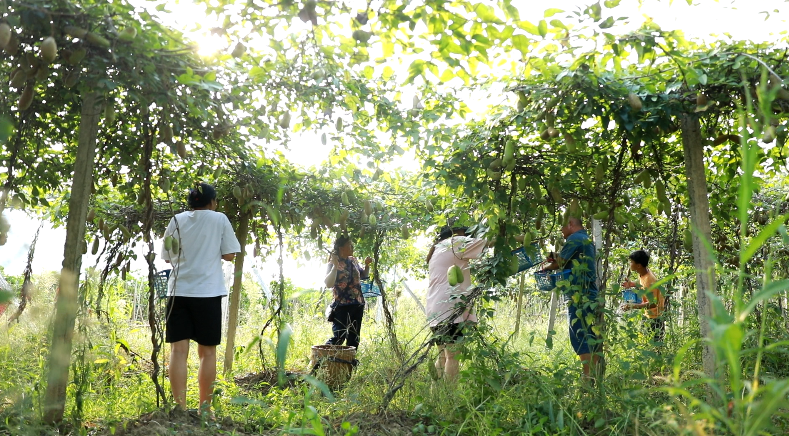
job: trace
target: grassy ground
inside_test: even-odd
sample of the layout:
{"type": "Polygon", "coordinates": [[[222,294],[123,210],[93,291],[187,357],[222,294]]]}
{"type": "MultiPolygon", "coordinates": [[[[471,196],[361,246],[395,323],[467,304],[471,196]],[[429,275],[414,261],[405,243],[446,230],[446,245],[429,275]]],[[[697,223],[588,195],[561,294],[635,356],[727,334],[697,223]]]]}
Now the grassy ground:
{"type": "MultiPolygon", "coordinates": [[[[245,313],[236,343],[240,346],[232,376],[219,378],[215,400],[216,422],[203,422],[197,416],[175,415],[157,406],[155,391],[147,373],[151,366],[148,327],[131,326],[124,321],[97,321],[94,316],[83,316],[78,328],[67,410],[68,425],[64,431],[73,434],[475,434],[614,434],[682,434],[689,431],[690,421],[685,419],[682,407],[666,389],[674,353],[693,333],[693,327],[669,323],[667,345],[658,351],[640,332],[640,318],[613,318],[606,348],[607,375],[604,383],[592,386],[580,380],[581,367],[568,343],[564,313],[558,314],[552,348],[546,347],[548,303],[544,295],[531,295],[525,305],[520,334],[514,336],[515,304],[510,300],[490,302],[485,309],[496,309],[494,317],[483,317],[479,336],[465,344],[460,381],[455,385],[436,380],[432,365],[436,350],[406,378],[398,375],[404,366],[392,350],[383,322],[375,322],[373,307],[365,318],[358,357],[360,364],[345,387],[334,392],[333,400],[299,376],[292,376],[281,389],[277,386],[274,333],[258,342],[258,333],[268,314],[255,306],[245,313]],[[403,385],[385,410],[380,407],[387,391],[402,381],[403,385]],[[127,353],[118,343],[124,343],[132,353],[127,353]]],[[[47,332],[51,318],[50,302],[38,300],[18,323],[0,331],[0,434],[41,434],[49,431],[38,425],[47,356],[47,332]]],[[[325,342],[331,331],[314,304],[296,308],[289,324],[292,334],[284,369],[293,374],[308,373],[310,346],[325,342]]],[[[427,339],[424,316],[411,299],[401,298],[394,313],[396,333],[407,357],[427,339]]],[[[191,348],[188,402],[192,408],[197,406],[196,347],[191,348]]],[[[697,368],[693,349],[682,370],[690,376],[697,368]]],[[[218,359],[220,370],[224,351],[220,346],[218,359]]]]}

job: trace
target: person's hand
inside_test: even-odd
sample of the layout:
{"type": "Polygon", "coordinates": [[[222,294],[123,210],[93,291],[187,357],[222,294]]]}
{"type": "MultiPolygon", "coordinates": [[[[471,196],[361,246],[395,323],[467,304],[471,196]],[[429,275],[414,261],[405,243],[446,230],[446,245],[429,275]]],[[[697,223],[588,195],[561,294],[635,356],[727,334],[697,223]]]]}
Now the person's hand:
{"type": "Polygon", "coordinates": [[[337,268],[341,267],[340,266],[339,258],[338,255],[333,253],[333,254],[330,255],[330,262],[337,268]]]}
{"type": "Polygon", "coordinates": [[[364,263],[365,261],[365,266],[366,266],[370,265],[373,261],[373,260],[370,256],[366,257],[364,263]]]}
{"type": "Polygon", "coordinates": [[[620,306],[621,310],[626,311],[628,311],[632,309],[632,304],[628,303],[625,303],[620,306]]]}

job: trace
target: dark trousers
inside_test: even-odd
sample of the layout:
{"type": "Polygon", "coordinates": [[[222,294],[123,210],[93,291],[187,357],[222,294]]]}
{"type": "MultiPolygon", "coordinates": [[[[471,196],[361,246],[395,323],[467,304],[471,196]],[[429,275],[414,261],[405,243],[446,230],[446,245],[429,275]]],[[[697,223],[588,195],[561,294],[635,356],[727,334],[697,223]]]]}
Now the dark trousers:
{"type": "Polygon", "coordinates": [[[649,319],[649,326],[650,330],[653,335],[653,341],[657,343],[662,343],[664,338],[665,332],[665,322],[664,317],[660,316],[657,318],[653,318],[649,319]]]}
{"type": "Polygon", "coordinates": [[[333,345],[342,345],[344,341],[347,346],[352,346],[358,349],[360,338],[361,325],[364,312],[364,305],[358,304],[335,307],[332,318],[332,328],[333,336],[325,343],[333,345]]]}

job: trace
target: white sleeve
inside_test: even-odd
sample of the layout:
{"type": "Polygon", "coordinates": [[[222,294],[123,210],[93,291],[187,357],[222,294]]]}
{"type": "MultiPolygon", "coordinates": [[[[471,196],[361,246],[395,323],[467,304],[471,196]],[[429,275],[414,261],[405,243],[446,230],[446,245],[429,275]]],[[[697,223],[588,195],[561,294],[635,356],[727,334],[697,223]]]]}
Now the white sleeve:
{"type": "Polygon", "coordinates": [[[234,253],[240,253],[242,248],[235,234],[229,219],[223,214],[221,214],[224,219],[220,248],[221,253],[222,255],[234,253]]]}
{"type": "MultiPolygon", "coordinates": [[[[165,249],[164,243],[162,243],[161,254],[162,259],[166,261],[172,261],[174,257],[178,254],[165,249]]],[[[164,238],[167,238],[169,236],[173,236],[175,229],[175,223],[174,219],[171,219],[164,233],[164,238]]]]}

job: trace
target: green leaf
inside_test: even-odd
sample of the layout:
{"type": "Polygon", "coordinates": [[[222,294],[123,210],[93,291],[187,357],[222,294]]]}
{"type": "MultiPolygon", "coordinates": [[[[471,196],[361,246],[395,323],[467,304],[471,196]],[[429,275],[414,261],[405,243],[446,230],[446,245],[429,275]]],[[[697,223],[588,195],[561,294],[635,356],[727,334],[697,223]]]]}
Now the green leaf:
{"type": "Polygon", "coordinates": [[[755,436],[761,433],[764,428],[772,425],[773,416],[778,408],[786,406],[786,398],[789,393],[789,380],[781,380],[770,383],[759,389],[758,393],[761,397],[759,401],[751,406],[752,413],[748,418],[743,428],[746,429],[746,436],[755,436]]]}
{"type": "Polygon", "coordinates": [[[556,19],[554,19],[550,21],[550,23],[552,26],[566,30],[569,30],[567,26],[563,24],[560,20],[556,19]]]}
{"type": "Polygon", "coordinates": [[[386,41],[382,41],[382,45],[383,59],[387,59],[394,55],[394,44],[391,42],[386,41]]]}
{"type": "Polygon", "coordinates": [[[548,28],[547,23],[545,20],[541,20],[538,24],[538,32],[540,36],[545,37],[547,34],[548,28]]]}
{"type": "Polygon", "coordinates": [[[475,12],[480,19],[485,22],[492,23],[501,23],[500,19],[496,17],[495,12],[493,8],[483,4],[478,4],[475,8],[475,12]]]}
{"type": "Polygon", "coordinates": [[[614,25],[615,21],[613,17],[609,17],[599,24],[600,29],[606,29],[611,27],[614,25]]]}
{"type": "Polygon", "coordinates": [[[382,79],[387,80],[393,76],[394,72],[393,68],[392,67],[387,65],[388,66],[385,66],[383,71],[382,74],[382,79]]]}
{"type": "Polygon", "coordinates": [[[330,402],[336,401],[331,391],[325,383],[314,377],[309,375],[302,375],[301,378],[308,383],[312,385],[320,390],[326,399],[327,398],[330,402]]]}
{"type": "Polygon", "coordinates": [[[739,321],[744,321],[760,302],[767,300],[772,297],[783,292],[787,289],[789,289],[789,280],[785,279],[771,282],[766,285],[754,295],[749,302],[738,316],[739,321]]]}
{"type": "Polygon", "coordinates": [[[564,12],[564,10],[556,8],[551,8],[544,11],[544,17],[547,18],[548,18],[558,13],[560,13],[564,12]]]}
{"type": "Polygon", "coordinates": [[[505,16],[512,19],[512,20],[516,21],[520,20],[519,10],[511,4],[511,0],[505,0],[504,4],[504,8],[505,16]]]}
{"type": "Polygon", "coordinates": [[[440,81],[443,82],[447,82],[451,80],[456,77],[452,69],[448,68],[444,70],[444,71],[440,77],[440,81]]]}
{"type": "Polygon", "coordinates": [[[439,34],[445,31],[445,20],[440,17],[434,14],[429,20],[428,25],[428,29],[430,33],[435,34],[439,34]]]}
{"type": "Polygon", "coordinates": [[[535,35],[539,36],[540,34],[538,27],[529,22],[530,21],[519,21],[517,24],[518,27],[525,31],[534,35],[535,35]]]}
{"type": "Polygon", "coordinates": [[[721,324],[713,326],[713,335],[715,347],[729,365],[729,372],[732,379],[732,387],[735,391],[739,391],[741,374],[740,367],[740,354],[744,334],[740,323],[733,323],[729,324],[721,324]]]}
{"type": "Polygon", "coordinates": [[[409,67],[409,74],[404,83],[408,84],[412,83],[414,78],[418,76],[423,74],[425,66],[425,61],[420,59],[416,59],[409,67]]]}
{"type": "Polygon", "coordinates": [[[689,341],[682,347],[680,349],[674,357],[673,366],[673,374],[675,382],[679,382],[680,378],[681,366],[684,359],[690,348],[695,345],[698,341],[698,339],[694,339],[689,341]]]}
{"type": "Polygon", "coordinates": [[[13,123],[4,116],[0,116],[0,144],[5,142],[14,132],[14,127],[13,123]]]}
{"type": "Polygon", "coordinates": [[[523,55],[525,57],[529,54],[531,41],[528,37],[524,35],[519,34],[512,36],[511,40],[513,47],[520,51],[523,55]]]}
{"type": "Polygon", "coordinates": [[[789,217],[789,214],[780,216],[762,228],[758,234],[751,240],[746,249],[740,252],[740,263],[743,264],[748,262],[764,244],[768,239],[775,235],[778,231],[779,227],[783,225],[789,217]]]}

